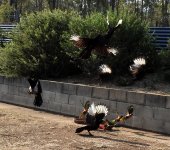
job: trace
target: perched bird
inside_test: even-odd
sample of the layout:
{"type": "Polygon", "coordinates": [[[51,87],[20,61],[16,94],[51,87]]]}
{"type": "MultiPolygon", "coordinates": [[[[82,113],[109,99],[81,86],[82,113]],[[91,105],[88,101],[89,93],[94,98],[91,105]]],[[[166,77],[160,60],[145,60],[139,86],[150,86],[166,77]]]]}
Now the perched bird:
{"type": "Polygon", "coordinates": [[[125,121],[133,116],[134,107],[135,106],[131,105],[127,108],[127,113],[125,115],[121,115],[117,114],[119,115],[114,119],[112,120],[108,120],[106,119],[104,123],[103,121],[103,124],[99,127],[102,129],[108,130],[112,130],[113,127],[116,127],[121,126],[120,122],[125,122],[125,121]]]}
{"type": "Polygon", "coordinates": [[[91,52],[95,50],[95,51],[101,55],[107,56],[107,55],[111,54],[115,55],[115,50],[111,48],[108,47],[108,45],[109,41],[113,34],[116,29],[119,28],[122,23],[122,20],[119,20],[119,21],[115,27],[111,27],[109,24],[108,19],[107,21],[109,29],[107,33],[108,34],[103,35],[99,35],[94,38],[85,38],[75,35],[71,36],[70,40],[73,41],[74,45],[79,48],[84,48],[82,52],[80,53],[79,58],[83,59],[87,59],[91,56],[91,52]]]}
{"type": "Polygon", "coordinates": [[[139,57],[141,58],[137,58],[133,60],[134,64],[133,64],[129,67],[130,69],[130,71],[135,80],[140,79],[144,76],[145,70],[146,69],[144,69],[146,65],[146,61],[145,58],[139,57]]]}
{"type": "Polygon", "coordinates": [[[86,119],[86,123],[87,125],[83,127],[77,128],[75,133],[79,133],[85,130],[87,130],[89,134],[89,135],[94,136],[89,132],[92,130],[96,130],[98,129],[100,124],[102,123],[104,118],[107,114],[108,113],[108,109],[107,107],[103,105],[99,105],[95,106],[94,103],[92,103],[89,108],[87,112],[86,119]]]}
{"type": "Polygon", "coordinates": [[[34,79],[28,78],[28,81],[30,85],[28,91],[29,94],[34,94],[35,95],[34,104],[36,106],[40,107],[41,106],[43,102],[41,94],[42,92],[42,90],[40,82],[38,79],[34,79]]]}
{"type": "Polygon", "coordinates": [[[112,73],[112,69],[107,65],[105,64],[101,64],[103,65],[100,65],[98,70],[99,74],[99,78],[102,80],[106,80],[110,79],[112,73]]]}

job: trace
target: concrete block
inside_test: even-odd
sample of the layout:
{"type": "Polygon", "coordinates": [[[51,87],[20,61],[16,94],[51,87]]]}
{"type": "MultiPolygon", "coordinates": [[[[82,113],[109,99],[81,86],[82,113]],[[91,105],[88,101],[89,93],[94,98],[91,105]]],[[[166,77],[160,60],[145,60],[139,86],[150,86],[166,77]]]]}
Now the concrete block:
{"type": "Polygon", "coordinates": [[[8,88],[8,93],[14,95],[19,95],[19,88],[16,86],[9,85],[8,88]]]}
{"type": "Polygon", "coordinates": [[[120,101],[127,102],[126,95],[127,97],[127,92],[123,90],[114,89],[110,89],[110,93],[109,91],[110,95],[109,93],[109,99],[112,100],[116,100],[120,101]]]}
{"type": "Polygon", "coordinates": [[[62,93],[69,94],[76,95],[76,85],[68,83],[64,83],[66,84],[63,84],[62,93]]]}
{"type": "Polygon", "coordinates": [[[94,87],[93,86],[92,97],[104,99],[108,99],[109,97],[109,89],[104,88],[100,88],[94,87]]]}
{"type": "Polygon", "coordinates": [[[0,84],[4,84],[4,76],[0,76],[0,84]]]}
{"type": "Polygon", "coordinates": [[[133,105],[134,107],[134,116],[141,118],[149,118],[153,119],[154,117],[154,108],[152,107],[140,105],[133,105]]]}
{"type": "Polygon", "coordinates": [[[142,120],[143,119],[137,116],[131,116],[133,117],[129,118],[129,120],[127,120],[125,124],[132,127],[139,128],[137,129],[142,129],[142,124],[143,126],[142,120]]]}
{"type": "Polygon", "coordinates": [[[0,92],[3,93],[8,93],[8,85],[2,84],[0,84],[0,92]]]}
{"type": "Polygon", "coordinates": [[[22,87],[18,87],[19,92],[19,96],[29,97],[30,94],[28,94],[28,88],[22,87]]]}
{"type": "Polygon", "coordinates": [[[69,103],[69,95],[68,94],[56,93],[55,101],[56,103],[67,104],[69,103]]]}
{"type": "Polygon", "coordinates": [[[76,112],[76,106],[72,105],[64,104],[62,104],[61,111],[62,114],[66,114],[71,116],[75,116],[76,112]]]}
{"type": "Polygon", "coordinates": [[[29,88],[30,85],[28,81],[28,78],[21,78],[21,80],[22,80],[20,84],[22,85],[18,85],[24,87],[25,88],[29,88]]]}
{"type": "Polygon", "coordinates": [[[42,96],[43,100],[47,102],[54,102],[56,97],[56,93],[48,91],[43,91],[42,96]]]}
{"type": "Polygon", "coordinates": [[[75,116],[79,116],[80,114],[83,110],[83,108],[81,107],[76,106],[75,116]]]}
{"type": "Polygon", "coordinates": [[[121,102],[117,102],[117,110],[116,110],[119,114],[124,115],[127,113],[127,108],[131,105],[133,104],[121,102]]]}
{"type": "Polygon", "coordinates": [[[49,81],[47,80],[40,80],[40,83],[43,91],[49,91],[49,81]]]}
{"type": "Polygon", "coordinates": [[[170,134],[170,122],[165,122],[165,127],[164,125],[165,132],[166,134],[170,134]]]}
{"type": "Polygon", "coordinates": [[[77,95],[84,96],[91,97],[92,93],[92,87],[80,85],[77,85],[77,95]]]}
{"type": "Polygon", "coordinates": [[[51,111],[58,113],[62,112],[61,111],[61,108],[62,104],[57,103],[53,102],[51,103],[49,103],[48,106],[48,110],[51,111]]]}
{"type": "Polygon", "coordinates": [[[167,101],[166,96],[153,94],[145,94],[145,104],[148,106],[157,107],[161,107],[165,108],[166,106],[166,99],[167,101]]]}
{"type": "Polygon", "coordinates": [[[117,102],[115,101],[110,101],[109,113],[110,112],[115,113],[117,109],[117,102]]]}
{"type": "Polygon", "coordinates": [[[170,113],[170,109],[160,108],[154,108],[154,119],[157,120],[170,121],[170,116],[169,118],[170,113]]]}
{"type": "Polygon", "coordinates": [[[142,93],[131,92],[127,92],[127,101],[133,104],[144,104],[145,96],[145,94],[141,92],[142,93]]]}
{"type": "Polygon", "coordinates": [[[165,133],[165,129],[163,128],[164,126],[164,122],[162,120],[158,120],[146,118],[143,118],[142,122],[143,126],[142,124],[142,129],[144,129],[152,131],[160,132],[165,133]]]}
{"type": "Polygon", "coordinates": [[[62,93],[61,92],[63,87],[63,83],[59,82],[51,81],[49,81],[49,91],[54,92],[62,93]]]}
{"type": "Polygon", "coordinates": [[[169,108],[170,110],[170,96],[166,96],[166,100],[167,98],[166,103],[166,108],[169,108]]]}
{"type": "Polygon", "coordinates": [[[72,105],[76,105],[76,107],[79,106],[77,107],[82,107],[82,104],[86,103],[84,101],[84,97],[83,96],[71,95],[69,97],[69,104],[72,105]]]}

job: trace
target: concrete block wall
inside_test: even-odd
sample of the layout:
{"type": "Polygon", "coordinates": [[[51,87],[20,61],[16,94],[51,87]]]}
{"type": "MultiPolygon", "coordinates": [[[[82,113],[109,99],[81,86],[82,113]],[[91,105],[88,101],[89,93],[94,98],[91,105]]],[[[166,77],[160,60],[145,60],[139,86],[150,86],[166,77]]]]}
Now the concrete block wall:
{"type": "MultiPolygon", "coordinates": [[[[117,89],[106,88],[98,87],[67,83],[51,81],[41,80],[42,89],[43,91],[42,95],[43,99],[43,104],[39,109],[56,112],[56,113],[74,116],[78,116],[82,109],[82,103],[84,103],[88,100],[97,104],[105,104],[109,109],[109,113],[108,118],[112,120],[115,116],[115,112],[118,112],[122,114],[125,114],[129,105],[134,105],[135,109],[134,112],[134,116],[125,123],[126,126],[142,129],[159,132],[163,133],[170,134],[170,95],[161,95],[141,92],[137,92],[117,89]]],[[[19,78],[10,78],[0,77],[0,101],[29,107],[35,108],[33,104],[34,96],[27,93],[29,85],[25,78],[17,79],[19,78]]]]}

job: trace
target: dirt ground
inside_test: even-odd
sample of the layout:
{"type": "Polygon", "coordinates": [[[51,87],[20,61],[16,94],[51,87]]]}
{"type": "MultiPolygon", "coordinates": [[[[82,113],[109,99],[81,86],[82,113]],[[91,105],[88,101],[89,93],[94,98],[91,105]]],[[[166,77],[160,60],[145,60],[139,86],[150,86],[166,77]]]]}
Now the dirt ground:
{"type": "Polygon", "coordinates": [[[96,131],[92,132],[94,136],[92,137],[85,131],[80,134],[74,134],[76,128],[82,125],[75,124],[73,120],[75,118],[45,112],[26,108],[0,103],[0,150],[82,150],[80,149],[87,150],[145,150],[170,150],[170,136],[143,131],[133,129],[123,128],[116,128],[113,132],[107,131],[96,131]]]}

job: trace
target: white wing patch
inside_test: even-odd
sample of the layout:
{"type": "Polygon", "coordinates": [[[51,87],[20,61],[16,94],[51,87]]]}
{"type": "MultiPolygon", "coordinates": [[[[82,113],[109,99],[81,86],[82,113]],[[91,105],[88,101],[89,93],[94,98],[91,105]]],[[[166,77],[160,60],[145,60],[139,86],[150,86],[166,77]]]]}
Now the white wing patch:
{"type": "Polygon", "coordinates": [[[106,64],[102,64],[99,68],[99,71],[102,73],[110,73],[111,75],[112,71],[111,68],[107,65],[106,64]]]}
{"type": "Polygon", "coordinates": [[[118,52],[119,51],[113,48],[108,48],[107,50],[108,52],[114,54],[112,55],[117,55],[118,52]]]}
{"type": "Polygon", "coordinates": [[[88,112],[91,116],[95,116],[97,112],[97,114],[99,114],[104,113],[105,115],[105,117],[108,113],[108,108],[107,107],[103,105],[99,105],[95,106],[94,103],[94,101],[89,108],[88,111],[88,112]]]}
{"type": "Polygon", "coordinates": [[[79,41],[80,37],[81,36],[73,35],[70,37],[71,42],[72,41],[79,41]]]}
{"type": "Polygon", "coordinates": [[[96,108],[94,104],[95,103],[92,103],[88,110],[88,113],[93,116],[95,116],[96,112],[96,108]]]}

